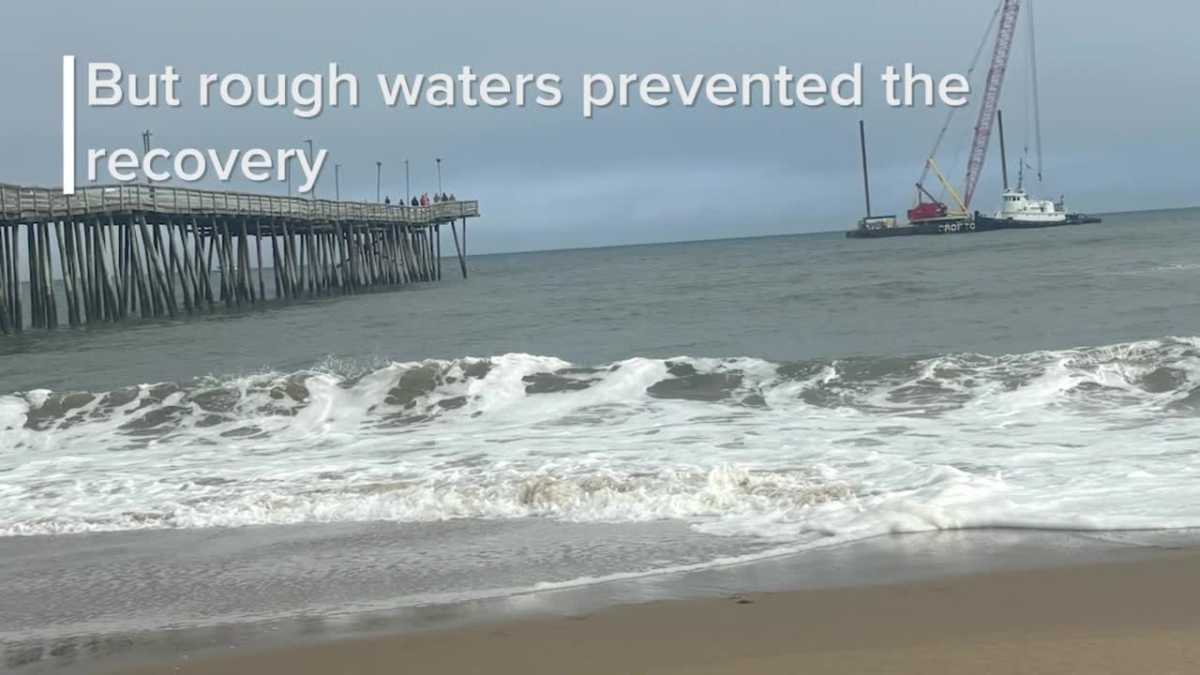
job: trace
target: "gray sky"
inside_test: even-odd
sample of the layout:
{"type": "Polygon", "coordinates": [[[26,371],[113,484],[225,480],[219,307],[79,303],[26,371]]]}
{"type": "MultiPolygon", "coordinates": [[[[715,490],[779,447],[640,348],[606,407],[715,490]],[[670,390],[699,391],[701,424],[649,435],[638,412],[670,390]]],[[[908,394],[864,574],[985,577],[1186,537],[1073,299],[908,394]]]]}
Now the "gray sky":
{"type": "MultiPolygon", "coordinates": [[[[385,194],[403,194],[403,159],[412,161],[414,190],[434,189],[434,156],[444,157],[445,190],[480,200],[484,217],[472,231],[473,253],[841,229],[862,214],[855,125],[860,116],[868,121],[876,211],[903,213],[913,199],[912,184],[943,120],[944,109],[895,110],[884,105],[876,77],[885,65],[908,62],[937,75],[965,70],[996,4],[990,0],[684,2],[614,0],[603,3],[533,0],[517,3],[451,0],[429,3],[296,1],[157,2],[11,2],[4,10],[3,133],[0,137],[0,182],[59,184],[60,58],[74,52],[82,62],[112,60],[131,72],[155,72],[170,63],[185,77],[183,109],[79,109],[79,147],[141,147],[140,130],[151,128],[162,147],[297,147],[309,136],[332,153],[318,194],[333,196],[332,162],[343,164],[342,196],[374,199],[376,160],[384,162],[385,194]],[[582,72],[770,73],[783,64],[796,73],[837,74],[858,60],[865,64],[865,108],[717,109],[706,106],[601,110],[593,121],[581,118],[578,79],[582,72]],[[559,109],[387,109],[377,103],[374,73],[455,73],[465,64],[482,73],[561,73],[565,101],[559,109]],[[361,77],[362,106],[330,110],[313,121],[280,110],[200,109],[191,88],[200,72],[322,72],[331,60],[361,77]]],[[[1200,8],[1183,0],[1145,0],[1133,6],[1082,0],[1040,0],[1036,5],[1048,197],[1066,193],[1070,207],[1100,212],[1200,204],[1198,109],[1200,105],[1200,52],[1193,41],[1200,8]]],[[[1003,97],[1011,157],[1025,139],[1024,20],[1003,97]]],[[[960,183],[973,113],[961,112],[941,160],[954,181],[960,183]]],[[[998,200],[998,152],[993,144],[975,206],[992,210],[998,200]]],[[[281,185],[237,187],[283,194],[281,185]]]]}

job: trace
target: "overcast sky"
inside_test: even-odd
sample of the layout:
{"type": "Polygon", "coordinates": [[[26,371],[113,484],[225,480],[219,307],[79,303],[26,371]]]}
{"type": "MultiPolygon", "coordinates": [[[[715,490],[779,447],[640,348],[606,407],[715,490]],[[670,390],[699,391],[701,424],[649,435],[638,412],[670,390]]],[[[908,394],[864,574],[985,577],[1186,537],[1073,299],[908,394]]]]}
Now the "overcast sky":
{"type": "MultiPolygon", "coordinates": [[[[670,2],[611,0],[601,3],[536,0],[515,3],[445,0],[436,3],[290,0],[289,2],[31,2],[7,4],[3,12],[0,182],[59,185],[61,55],[74,52],[81,62],[111,60],[132,72],[154,72],[171,63],[190,84],[202,72],[322,72],[331,60],[363,79],[363,104],[304,121],[284,111],[200,109],[185,86],[183,109],[79,110],[79,147],[141,147],[140,130],[153,129],[155,144],[168,148],[297,147],[310,137],[332,153],[318,194],[333,196],[332,162],[342,164],[342,196],[375,198],[375,161],[384,162],[384,192],[395,198],[404,192],[403,161],[411,160],[414,190],[434,189],[434,157],[444,157],[445,190],[480,200],[484,217],[472,231],[473,253],[842,229],[863,215],[855,123],[867,120],[876,211],[903,213],[913,199],[912,184],[944,118],[944,109],[895,110],[884,105],[876,77],[885,65],[909,61],[934,74],[965,71],[996,5],[993,0],[670,2]],[[668,107],[600,111],[592,121],[581,117],[577,81],[582,72],[768,73],[785,64],[794,72],[835,74],[863,61],[867,87],[863,109],[728,109],[668,107]],[[561,73],[565,102],[557,109],[388,109],[376,103],[374,73],[455,73],[465,64],[482,73],[561,73]]],[[[1065,193],[1070,207],[1097,212],[1200,204],[1200,132],[1200,53],[1194,38],[1200,7],[1186,0],[1146,0],[1129,6],[1083,0],[1040,0],[1036,5],[1047,197],[1065,193]]],[[[1025,141],[1025,47],[1018,43],[1003,96],[1012,157],[1025,141]]],[[[941,158],[952,178],[960,184],[973,111],[961,113],[941,158]]],[[[998,200],[998,154],[994,144],[975,206],[992,210],[998,200]]],[[[270,184],[248,188],[282,194],[285,188],[270,184]]]]}

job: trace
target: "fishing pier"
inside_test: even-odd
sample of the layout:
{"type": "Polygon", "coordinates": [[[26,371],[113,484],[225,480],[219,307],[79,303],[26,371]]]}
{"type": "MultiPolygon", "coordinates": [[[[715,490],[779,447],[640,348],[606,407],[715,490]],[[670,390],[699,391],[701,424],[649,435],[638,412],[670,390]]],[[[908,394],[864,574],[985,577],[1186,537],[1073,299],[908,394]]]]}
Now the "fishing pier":
{"type": "Polygon", "coordinates": [[[27,330],[152,318],[172,318],[277,301],[361,293],[442,279],[442,226],[449,226],[460,273],[467,277],[467,220],[479,216],[478,201],[450,201],[421,206],[335,201],[130,184],[88,187],[66,196],[60,190],[0,184],[0,334],[16,334],[27,330]]]}

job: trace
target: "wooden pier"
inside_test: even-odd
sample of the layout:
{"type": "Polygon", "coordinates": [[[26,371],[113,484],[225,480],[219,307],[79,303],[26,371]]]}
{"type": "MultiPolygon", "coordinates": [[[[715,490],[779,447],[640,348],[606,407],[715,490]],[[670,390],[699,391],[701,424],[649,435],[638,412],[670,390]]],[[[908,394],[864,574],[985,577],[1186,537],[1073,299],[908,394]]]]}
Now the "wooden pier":
{"type": "Polygon", "coordinates": [[[0,335],[55,327],[64,321],[71,326],[145,318],[174,317],[273,301],[365,292],[442,279],[442,226],[449,224],[460,273],[467,277],[466,219],[479,216],[477,201],[450,201],[422,207],[308,199],[142,185],[89,186],[67,197],[60,190],[0,184],[0,335]]]}

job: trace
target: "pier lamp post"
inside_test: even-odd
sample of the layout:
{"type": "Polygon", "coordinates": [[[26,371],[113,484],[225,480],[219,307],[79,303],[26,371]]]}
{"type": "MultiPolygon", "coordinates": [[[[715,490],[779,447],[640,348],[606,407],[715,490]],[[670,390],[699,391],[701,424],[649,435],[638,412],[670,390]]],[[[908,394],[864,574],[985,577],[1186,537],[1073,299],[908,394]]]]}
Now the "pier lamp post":
{"type": "Polygon", "coordinates": [[[405,172],[406,202],[405,200],[406,205],[411,202],[410,173],[410,161],[405,158],[405,172]]]}
{"type": "Polygon", "coordinates": [[[381,172],[382,164],[381,160],[376,162],[377,168],[377,202],[381,202],[381,172]]]}
{"type": "Polygon", "coordinates": [[[442,175],[441,170],[442,158],[438,157],[440,158],[436,158],[438,185],[437,193],[439,196],[442,192],[442,175]]]}
{"type": "MultiPolygon", "coordinates": [[[[313,139],[306,139],[305,142],[308,146],[308,151],[310,160],[314,156],[313,139]]],[[[310,191],[310,198],[315,201],[316,198],[316,190],[317,182],[319,179],[319,174],[318,177],[314,179],[312,187],[310,191]]]]}
{"type": "Polygon", "coordinates": [[[334,168],[335,170],[335,197],[337,201],[340,201],[340,164],[335,164],[334,168]]]}
{"type": "MultiPolygon", "coordinates": [[[[143,148],[144,148],[143,161],[150,151],[151,147],[151,141],[152,133],[148,128],[142,132],[143,148]]],[[[149,184],[153,184],[153,180],[147,175],[146,179],[149,184]]]]}

